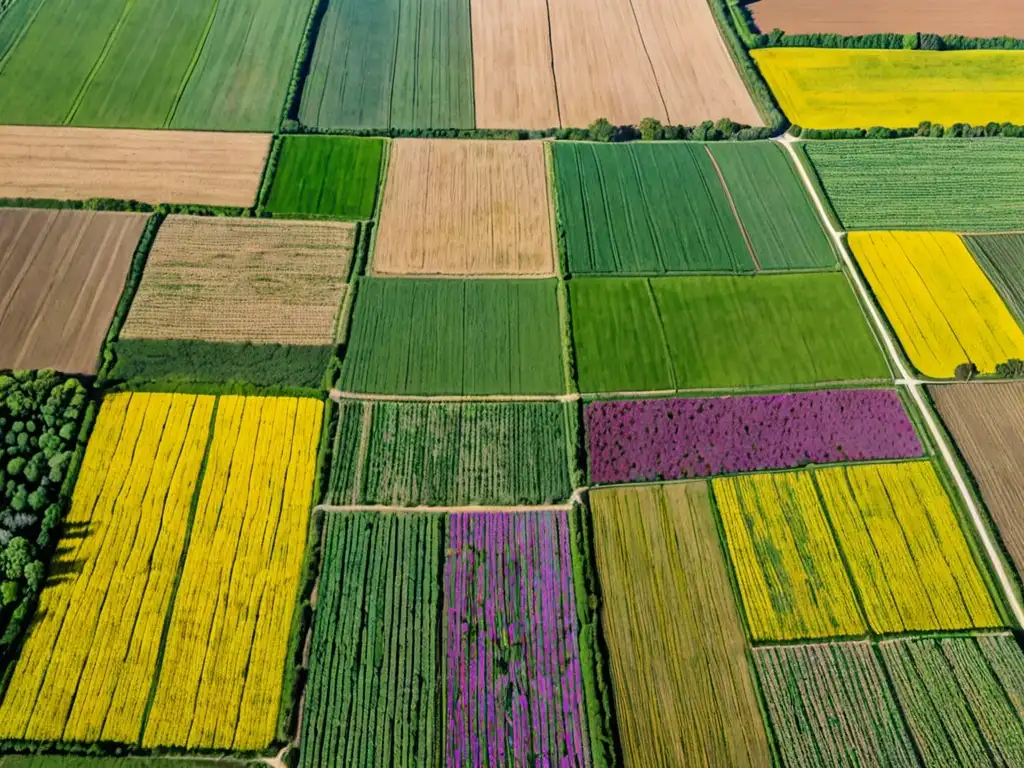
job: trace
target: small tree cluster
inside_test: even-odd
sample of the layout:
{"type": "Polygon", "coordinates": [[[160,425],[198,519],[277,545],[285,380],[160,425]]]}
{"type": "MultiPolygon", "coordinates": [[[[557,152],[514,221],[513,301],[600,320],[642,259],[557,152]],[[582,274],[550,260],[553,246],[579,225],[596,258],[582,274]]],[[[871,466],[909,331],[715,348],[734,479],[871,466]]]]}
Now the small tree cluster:
{"type": "Polygon", "coordinates": [[[817,129],[792,126],[789,131],[794,135],[813,140],[854,139],[888,139],[916,137],[921,138],[971,138],[1024,137],[1024,126],[1006,122],[1002,123],[990,122],[984,125],[973,126],[966,123],[956,123],[947,128],[941,124],[923,121],[915,128],[892,128],[877,126],[866,129],[861,128],[817,129]]]}
{"type": "Polygon", "coordinates": [[[1014,358],[1002,363],[996,365],[996,374],[1004,378],[1024,378],[1024,360],[1014,358]]]}
{"type": "Polygon", "coordinates": [[[969,381],[978,375],[978,370],[976,365],[972,362],[964,362],[955,367],[954,375],[957,380],[964,381],[969,381]]]}

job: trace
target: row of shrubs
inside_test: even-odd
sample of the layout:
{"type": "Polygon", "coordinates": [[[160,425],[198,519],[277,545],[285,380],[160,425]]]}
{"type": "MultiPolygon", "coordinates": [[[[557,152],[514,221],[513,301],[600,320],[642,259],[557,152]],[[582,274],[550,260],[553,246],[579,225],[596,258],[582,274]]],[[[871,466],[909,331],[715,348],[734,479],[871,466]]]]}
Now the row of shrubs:
{"type": "MultiPolygon", "coordinates": [[[[1019,379],[1024,378],[1024,360],[1014,358],[1002,363],[996,364],[996,376],[1006,379],[1019,379]]],[[[966,362],[957,366],[954,373],[956,379],[963,381],[968,381],[978,376],[979,372],[977,367],[974,363],[966,362]]]]}
{"type": "Polygon", "coordinates": [[[940,35],[928,33],[887,33],[850,36],[831,33],[787,34],[778,28],[767,34],[762,33],[752,34],[749,44],[751,48],[781,47],[806,47],[840,49],[925,50],[929,51],[958,50],[1024,50],[1024,40],[1010,37],[974,38],[961,35],[940,35]]]}
{"type": "Polygon", "coordinates": [[[965,123],[956,123],[947,128],[941,124],[923,120],[917,127],[901,128],[896,129],[878,126],[866,129],[861,128],[843,129],[816,129],[791,126],[789,131],[792,135],[810,140],[855,139],[886,139],[918,137],[923,138],[951,138],[1024,137],[1024,125],[990,122],[985,125],[972,125],[965,123]]]}

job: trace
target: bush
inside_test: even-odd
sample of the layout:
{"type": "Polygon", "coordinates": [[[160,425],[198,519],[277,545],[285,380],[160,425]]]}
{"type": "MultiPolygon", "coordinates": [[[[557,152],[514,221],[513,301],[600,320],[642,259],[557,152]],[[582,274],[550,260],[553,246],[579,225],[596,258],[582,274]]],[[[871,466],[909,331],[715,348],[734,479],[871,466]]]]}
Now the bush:
{"type": "Polygon", "coordinates": [[[611,142],[615,134],[616,128],[605,118],[599,118],[590,125],[587,132],[590,139],[594,141],[603,142],[611,142]]]}
{"type": "Polygon", "coordinates": [[[1011,359],[1004,363],[1001,363],[996,366],[996,374],[1004,378],[1020,378],[1024,377],[1024,360],[1018,359],[1011,359]]]}
{"type": "Polygon", "coordinates": [[[971,362],[966,362],[958,365],[955,370],[955,379],[962,381],[968,381],[978,375],[978,370],[975,364],[971,362]]]}
{"type": "Polygon", "coordinates": [[[640,139],[646,141],[655,141],[664,138],[665,131],[661,122],[654,118],[646,117],[640,121],[639,128],[640,139]]]}

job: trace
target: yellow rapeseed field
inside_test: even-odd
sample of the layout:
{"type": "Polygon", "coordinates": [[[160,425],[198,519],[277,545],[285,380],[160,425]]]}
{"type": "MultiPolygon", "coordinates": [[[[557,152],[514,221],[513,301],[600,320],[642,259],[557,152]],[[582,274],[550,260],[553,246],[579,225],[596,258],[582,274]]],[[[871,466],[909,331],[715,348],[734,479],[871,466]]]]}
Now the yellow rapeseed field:
{"type": "Polygon", "coordinates": [[[1000,627],[1001,620],[970,551],[950,501],[929,461],[827,468],[813,473],[851,572],[871,628],[878,633],[1000,627]]]}
{"type": "Polygon", "coordinates": [[[924,120],[949,126],[960,121],[976,125],[991,122],[1024,123],[1024,51],[945,51],[788,48],[762,48],[751,52],[788,119],[795,124],[810,128],[914,127],[924,120]]]}
{"type": "Polygon", "coordinates": [[[933,378],[951,378],[958,364],[973,362],[981,373],[994,373],[997,364],[1012,358],[1024,358],[1024,334],[991,283],[958,236],[951,233],[910,232],[855,232],[848,235],[851,249],[912,364],[924,375],[933,378]]]}
{"type": "Polygon", "coordinates": [[[785,472],[717,478],[712,481],[714,494],[724,525],[728,548],[737,577],[751,633],[755,640],[787,640],[864,634],[865,625],[850,582],[809,472],[785,472]]]}

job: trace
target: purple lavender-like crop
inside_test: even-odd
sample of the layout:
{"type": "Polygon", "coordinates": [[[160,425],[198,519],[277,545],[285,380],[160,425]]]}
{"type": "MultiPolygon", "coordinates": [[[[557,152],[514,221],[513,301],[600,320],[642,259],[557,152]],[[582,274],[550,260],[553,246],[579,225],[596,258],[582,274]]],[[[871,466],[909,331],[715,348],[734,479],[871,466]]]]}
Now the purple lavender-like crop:
{"type": "Polygon", "coordinates": [[[591,478],[595,484],[694,477],[845,461],[908,458],[922,455],[922,446],[896,392],[888,390],[835,390],[769,395],[592,402],[585,407],[591,478]]]}
{"type": "Polygon", "coordinates": [[[583,700],[567,513],[548,511],[529,513],[484,513],[454,514],[449,517],[449,540],[444,569],[444,592],[446,667],[446,764],[452,766],[582,766],[591,764],[583,714],[583,700]]]}

